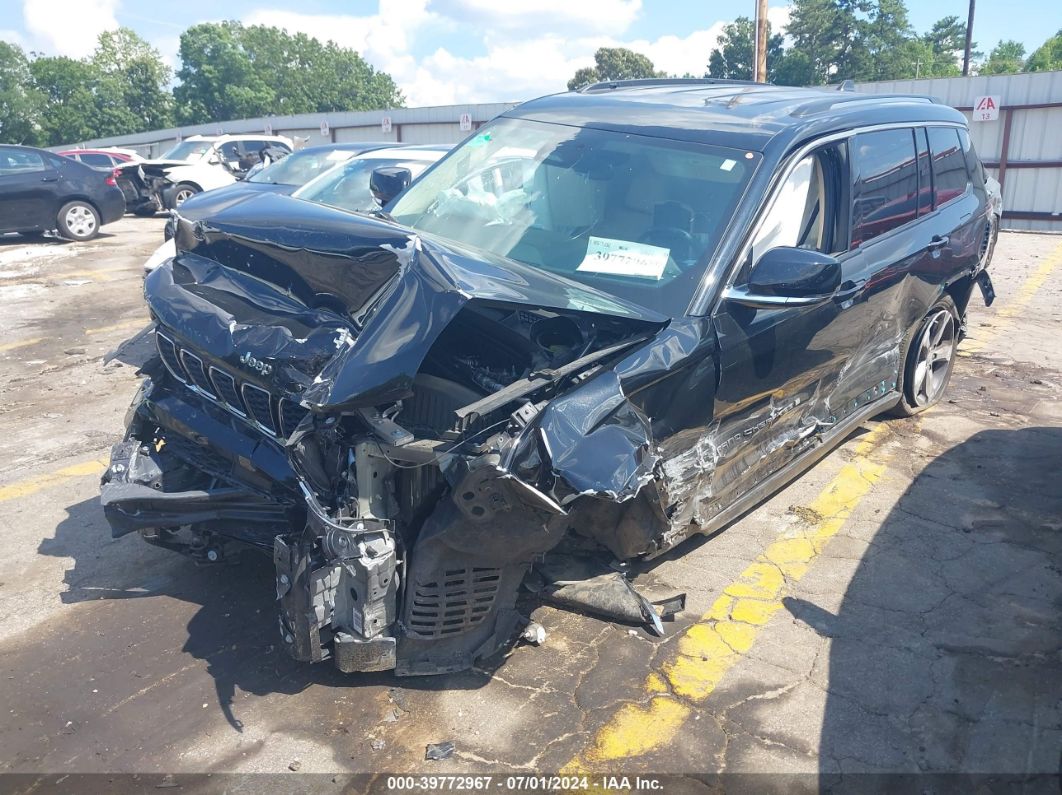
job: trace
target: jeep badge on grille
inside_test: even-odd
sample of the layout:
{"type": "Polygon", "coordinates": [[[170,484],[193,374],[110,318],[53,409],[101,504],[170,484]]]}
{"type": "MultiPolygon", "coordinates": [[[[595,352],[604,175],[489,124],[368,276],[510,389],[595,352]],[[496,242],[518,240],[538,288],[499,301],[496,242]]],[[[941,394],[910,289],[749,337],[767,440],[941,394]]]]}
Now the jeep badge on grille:
{"type": "Polygon", "coordinates": [[[249,368],[257,371],[264,376],[269,376],[273,371],[273,366],[254,357],[248,352],[244,352],[239,359],[240,363],[249,368]]]}

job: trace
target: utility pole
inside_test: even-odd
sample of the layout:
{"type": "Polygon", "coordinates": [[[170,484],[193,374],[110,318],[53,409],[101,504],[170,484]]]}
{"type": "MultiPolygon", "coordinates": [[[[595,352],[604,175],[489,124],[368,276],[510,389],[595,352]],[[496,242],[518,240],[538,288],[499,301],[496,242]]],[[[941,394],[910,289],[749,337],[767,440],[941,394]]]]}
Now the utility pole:
{"type": "Polygon", "coordinates": [[[754,81],[767,83],[766,53],[767,49],[767,0],[757,0],[755,33],[754,81]]]}
{"type": "Polygon", "coordinates": [[[972,44],[972,34],[974,21],[975,7],[975,0],[969,0],[969,8],[966,32],[965,45],[962,72],[962,76],[968,76],[970,64],[972,44]]]}

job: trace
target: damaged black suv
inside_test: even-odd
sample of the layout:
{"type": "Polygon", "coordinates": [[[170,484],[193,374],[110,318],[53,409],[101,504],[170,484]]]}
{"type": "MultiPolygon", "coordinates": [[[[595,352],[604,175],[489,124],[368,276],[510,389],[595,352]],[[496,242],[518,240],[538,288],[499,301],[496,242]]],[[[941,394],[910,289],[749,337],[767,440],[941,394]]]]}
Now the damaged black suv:
{"type": "MultiPolygon", "coordinates": [[[[625,560],[657,557],[692,535],[714,532],[808,467],[869,417],[887,411],[910,415],[936,403],[947,384],[973,287],[992,296],[986,268],[995,239],[995,217],[962,114],[928,99],[711,81],[613,82],[525,103],[484,126],[371,218],[281,196],[255,194],[206,216],[183,210],[176,222],[176,255],[147,277],[144,290],[154,324],[138,336],[144,380],[102,483],[102,504],[116,537],[137,530],[147,541],[208,561],[229,561],[247,548],[273,555],[282,643],[300,661],[332,660],[343,671],[395,670],[402,675],[454,672],[504,647],[521,627],[517,591],[528,576],[548,595],[598,571],[586,559],[625,560]]],[[[602,576],[569,593],[570,602],[622,615],[602,576]]],[[[409,176],[391,169],[373,181],[383,198],[409,176]]],[[[116,355],[135,361],[133,340],[116,355]]]]}

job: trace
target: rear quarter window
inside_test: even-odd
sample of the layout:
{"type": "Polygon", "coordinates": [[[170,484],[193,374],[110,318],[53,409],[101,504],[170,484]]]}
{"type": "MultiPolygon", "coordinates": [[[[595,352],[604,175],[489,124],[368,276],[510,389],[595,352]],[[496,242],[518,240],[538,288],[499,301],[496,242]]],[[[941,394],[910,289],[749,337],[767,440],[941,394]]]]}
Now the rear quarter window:
{"type": "Polygon", "coordinates": [[[969,179],[966,164],[957,129],[942,127],[929,127],[928,134],[932,161],[934,192],[934,205],[938,207],[961,196],[965,193],[969,179]]]}
{"type": "Polygon", "coordinates": [[[918,195],[918,179],[916,154],[912,129],[897,129],[858,134],[854,137],[852,150],[854,182],[853,199],[852,248],[865,243],[914,219],[917,213],[918,195]]]}

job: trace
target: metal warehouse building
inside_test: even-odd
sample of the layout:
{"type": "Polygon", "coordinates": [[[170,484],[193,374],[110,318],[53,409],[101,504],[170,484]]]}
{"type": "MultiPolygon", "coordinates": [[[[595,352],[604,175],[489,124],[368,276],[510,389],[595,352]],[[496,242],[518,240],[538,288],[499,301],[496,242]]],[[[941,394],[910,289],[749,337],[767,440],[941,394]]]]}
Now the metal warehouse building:
{"type": "Polygon", "coordinates": [[[971,137],[984,164],[1002,185],[1004,202],[1003,229],[1062,232],[1062,71],[1023,74],[894,81],[857,84],[857,90],[874,93],[900,93],[932,96],[960,110],[970,119],[971,137]]]}

